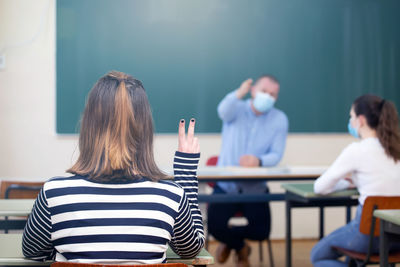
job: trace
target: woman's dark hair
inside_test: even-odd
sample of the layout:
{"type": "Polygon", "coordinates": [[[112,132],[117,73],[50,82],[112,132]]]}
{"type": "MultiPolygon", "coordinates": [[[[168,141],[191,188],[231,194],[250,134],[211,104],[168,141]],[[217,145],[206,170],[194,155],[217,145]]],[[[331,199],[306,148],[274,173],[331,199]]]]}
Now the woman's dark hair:
{"type": "Polygon", "coordinates": [[[385,100],[377,96],[368,94],[359,97],[354,101],[353,106],[356,116],[365,115],[369,127],[376,130],[378,139],[384,148],[387,155],[393,158],[397,162],[400,158],[400,136],[399,119],[395,105],[390,101],[385,100]]]}
{"type": "Polygon", "coordinates": [[[139,177],[145,177],[156,181],[167,177],[157,166],[154,160],[153,149],[153,121],[150,106],[145,91],[141,82],[131,76],[121,72],[112,71],[99,79],[90,92],[82,118],[79,141],[80,154],[76,163],[67,171],[71,173],[89,177],[94,180],[108,181],[114,178],[120,178],[129,179],[139,177]]]}

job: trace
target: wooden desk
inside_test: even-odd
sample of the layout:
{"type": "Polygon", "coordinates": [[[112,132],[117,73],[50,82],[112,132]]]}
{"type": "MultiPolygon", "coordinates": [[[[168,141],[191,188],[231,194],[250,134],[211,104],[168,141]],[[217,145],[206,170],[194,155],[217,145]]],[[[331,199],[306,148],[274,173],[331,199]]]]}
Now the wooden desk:
{"type": "MultiPolygon", "coordinates": [[[[275,182],[284,181],[306,181],[315,180],[328,168],[324,166],[305,166],[275,167],[270,168],[262,167],[251,168],[239,167],[208,167],[200,166],[197,172],[199,183],[226,181],[233,181],[237,182],[248,181],[271,181],[275,182]]],[[[212,202],[216,202],[220,203],[225,202],[234,202],[238,203],[249,202],[280,201],[285,200],[285,194],[281,193],[263,193],[261,194],[221,194],[215,195],[199,194],[198,198],[199,202],[204,202],[208,203],[212,202]]],[[[163,169],[172,179],[173,171],[172,169],[163,169]]],[[[21,179],[21,181],[27,181],[27,179],[21,179]]],[[[37,182],[44,182],[44,180],[40,181],[37,182]]]]}
{"type": "Polygon", "coordinates": [[[40,262],[27,259],[23,257],[22,250],[22,234],[0,234],[0,247],[1,245],[0,254],[0,266],[15,265],[43,266],[49,266],[52,262],[40,262]]]}
{"type": "MultiPolygon", "coordinates": [[[[220,181],[247,181],[251,180],[260,181],[279,181],[305,179],[314,179],[320,176],[327,168],[323,166],[304,166],[282,167],[269,167],[271,168],[263,167],[250,168],[240,167],[199,167],[198,172],[197,172],[199,181],[205,182],[220,181]]],[[[170,170],[168,173],[172,173],[170,170]]]]}
{"type": "MultiPolygon", "coordinates": [[[[275,180],[279,181],[303,179],[314,179],[320,176],[328,167],[326,166],[299,166],[257,167],[253,168],[239,167],[231,166],[233,167],[204,166],[200,166],[197,172],[198,178],[201,182],[205,182],[218,180],[231,181],[265,180],[275,180]]],[[[10,180],[24,182],[44,182],[48,179],[38,179],[18,178],[20,179],[12,178],[1,178],[0,180],[8,181],[10,180]]],[[[172,178],[173,174],[173,170],[170,168],[162,168],[163,171],[172,178]]]]}
{"type": "Polygon", "coordinates": [[[33,199],[0,199],[0,216],[28,216],[30,213],[32,209],[35,200],[33,199]]]}
{"type": "MultiPolygon", "coordinates": [[[[224,167],[200,167],[198,171],[198,178],[199,182],[237,181],[235,182],[244,181],[304,181],[315,180],[325,171],[326,167],[285,167],[263,168],[224,167]]],[[[270,193],[256,193],[234,194],[199,194],[198,198],[200,202],[212,203],[210,202],[227,203],[265,202],[272,201],[285,201],[285,193],[270,193]]],[[[29,214],[31,210],[32,204],[29,200],[0,200],[0,216],[25,216],[29,214]]],[[[0,223],[0,229],[18,229],[23,228],[24,224],[22,220],[14,221],[8,221],[2,220],[0,223]]],[[[172,170],[165,171],[172,176],[172,170]]]]}
{"type": "Polygon", "coordinates": [[[34,199],[0,199],[0,217],[4,216],[4,219],[0,219],[0,230],[8,230],[23,229],[26,223],[26,218],[9,218],[6,216],[20,216],[24,217],[29,215],[32,209],[34,203],[34,199]]]}
{"type": "MultiPolygon", "coordinates": [[[[306,181],[315,180],[328,168],[319,166],[315,167],[303,167],[299,166],[297,167],[249,168],[239,167],[200,167],[198,171],[198,178],[199,182],[208,182],[233,181],[237,182],[248,181],[262,181],[266,182],[271,181],[275,182],[286,181],[306,181]]],[[[249,202],[285,201],[285,194],[281,193],[273,193],[245,194],[219,194],[213,195],[199,194],[198,198],[200,202],[220,202],[234,202],[238,203],[249,202]]]]}
{"type": "Polygon", "coordinates": [[[282,184],[282,186],[286,191],[285,197],[286,201],[286,266],[289,267],[291,266],[291,216],[291,208],[320,207],[320,215],[319,217],[320,223],[319,232],[320,238],[324,237],[323,227],[324,229],[324,222],[323,207],[344,206],[347,208],[346,218],[346,222],[350,221],[350,217],[351,206],[358,205],[358,194],[357,190],[346,190],[337,192],[327,195],[319,195],[314,193],[313,188],[313,183],[306,183],[296,184],[290,183],[292,184],[282,184]]]}
{"type": "Polygon", "coordinates": [[[392,240],[400,241],[400,210],[375,210],[373,214],[376,217],[380,219],[380,266],[388,266],[389,245],[392,240]]]}
{"type": "MultiPolygon", "coordinates": [[[[22,250],[22,234],[0,234],[0,266],[10,266],[14,265],[25,266],[49,266],[53,261],[40,262],[27,259],[23,257],[22,250]]],[[[214,263],[214,258],[203,248],[199,255],[192,259],[182,259],[169,248],[168,247],[167,254],[167,263],[182,263],[190,265],[199,266],[204,266],[209,265],[214,263]]]]}
{"type": "Polygon", "coordinates": [[[204,247],[201,251],[195,258],[191,259],[182,259],[175,253],[169,248],[168,247],[167,254],[167,262],[170,263],[183,263],[188,265],[199,266],[205,266],[214,264],[214,258],[204,247]]]}

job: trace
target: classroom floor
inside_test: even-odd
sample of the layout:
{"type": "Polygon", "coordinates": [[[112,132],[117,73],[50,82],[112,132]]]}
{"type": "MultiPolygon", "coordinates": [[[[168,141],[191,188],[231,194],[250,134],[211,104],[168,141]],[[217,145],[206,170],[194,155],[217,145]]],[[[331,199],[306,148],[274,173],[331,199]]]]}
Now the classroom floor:
{"type": "MultiPolygon", "coordinates": [[[[293,246],[292,250],[293,252],[292,265],[294,267],[313,267],[309,259],[310,252],[313,246],[318,240],[296,240],[292,242],[293,246]]],[[[260,263],[259,258],[259,253],[258,242],[249,242],[251,248],[251,252],[250,259],[251,267],[269,267],[269,260],[268,255],[267,246],[266,242],[263,242],[263,247],[264,259],[262,263],[260,263]]],[[[274,259],[275,267],[281,267],[285,266],[285,242],[282,240],[273,240],[272,243],[272,247],[274,259]]],[[[216,263],[210,266],[217,267],[228,267],[235,266],[234,257],[234,253],[231,254],[228,260],[225,264],[220,264],[216,263]]],[[[209,247],[209,252],[213,255],[215,255],[215,252],[218,246],[218,243],[214,241],[211,241],[209,247]]],[[[367,265],[370,266],[380,266],[378,265],[367,265]]]]}

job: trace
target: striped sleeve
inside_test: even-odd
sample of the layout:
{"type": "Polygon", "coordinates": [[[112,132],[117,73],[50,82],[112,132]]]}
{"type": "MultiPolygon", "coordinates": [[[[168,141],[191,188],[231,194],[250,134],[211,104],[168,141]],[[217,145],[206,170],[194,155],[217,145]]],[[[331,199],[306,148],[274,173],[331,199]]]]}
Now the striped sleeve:
{"type": "Polygon", "coordinates": [[[31,213],[25,226],[23,236],[22,244],[22,248],[24,256],[33,260],[44,260],[53,259],[55,255],[55,250],[52,244],[51,239],[51,221],[50,214],[47,201],[44,192],[43,187],[36,200],[31,213]]]}
{"type": "Polygon", "coordinates": [[[205,239],[202,220],[202,216],[198,204],[198,191],[197,170],[200,154],[191,154],[179,152],[176,152],[174,162],[174,181],[178,184],[185,190],[180,202],[178,214],[175,221],[173,232],[173,236],[170,243],[171,248],[180,256],[186,258],[190,258],[196,256],[200,251],[203,248],[205,239]]]}

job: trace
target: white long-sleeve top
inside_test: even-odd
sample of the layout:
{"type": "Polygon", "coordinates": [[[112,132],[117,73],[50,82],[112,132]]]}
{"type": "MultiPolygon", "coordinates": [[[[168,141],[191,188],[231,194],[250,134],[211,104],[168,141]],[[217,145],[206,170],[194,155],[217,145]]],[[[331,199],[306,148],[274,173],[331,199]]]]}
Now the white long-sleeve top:
{"type": "Polygon", "coordinates": [[[387,196],[400,196],[400,161],[395,162],[395,160],[386,154],[378,138],[367,138],[357,142],[355,142],[346,147],[328,170],[321,176],[317,179],[314,185],[314,192],[320,194],[328,194],[335,191],[344,189],[349,186],[349,182],[344,179],[351,174],[351,179],[356,186],[360,194],[359,200],[360,204],[364,203],[366,197],[374,195],[387,196]]]}

